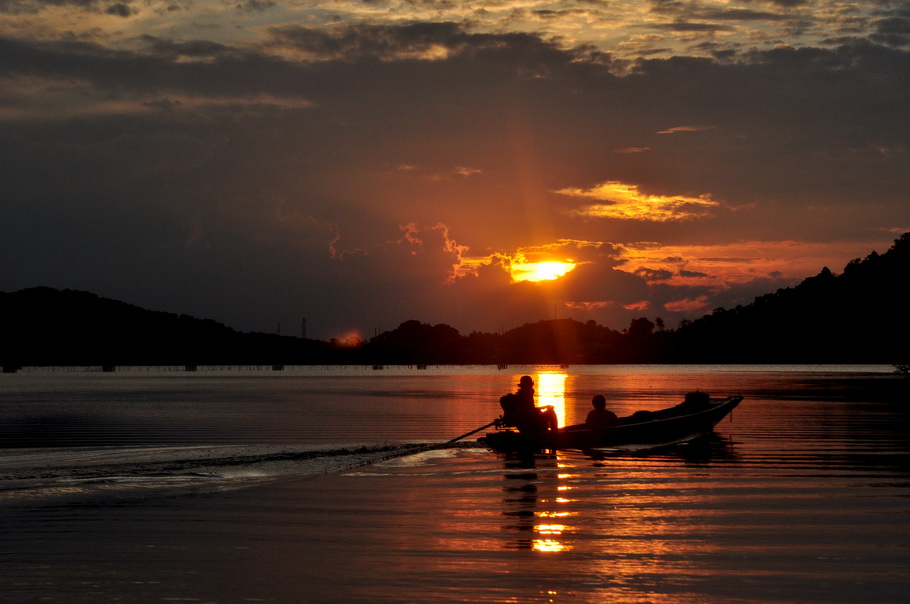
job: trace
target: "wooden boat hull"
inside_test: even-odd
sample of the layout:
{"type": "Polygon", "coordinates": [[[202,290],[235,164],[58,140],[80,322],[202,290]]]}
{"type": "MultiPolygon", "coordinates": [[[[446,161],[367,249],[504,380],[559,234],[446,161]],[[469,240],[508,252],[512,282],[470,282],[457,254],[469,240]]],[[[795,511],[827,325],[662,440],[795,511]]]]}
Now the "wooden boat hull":
{"type": "Polygon", "coordinates": [[[634,445],[659,446],[686,442],[711,433],[716,425],[725,417],[743,400],[743,396],[734,396],[696,410],[686,409],[683,405],[650,413],[622,418],[619,425],[604,429],[590,429],[583,425],[564,427],[555,432],[529,434],[510,429],[489,433],[479,439],[481,443],[493,449],[505,451],[551,449],[588,449],[634,445]]]}

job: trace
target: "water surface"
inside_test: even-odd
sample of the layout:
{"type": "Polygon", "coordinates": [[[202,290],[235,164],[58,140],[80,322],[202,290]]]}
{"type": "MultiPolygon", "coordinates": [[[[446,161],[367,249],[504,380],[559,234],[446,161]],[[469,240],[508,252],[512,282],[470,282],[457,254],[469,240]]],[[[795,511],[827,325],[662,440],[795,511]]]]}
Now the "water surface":
{"type": "Polygon", "coordinates": [[[0,522],[4,537],[0,559],[0,590],[6,601],[407,602],[903,602],[910,591],[910,458],[906,386],[885,367],[644,367],[497,368],[333,368],[237,371],[16,374],[0,378],[0,432],[8,448],[0,454],[0,522]],[[695,387],[716,395],[743,394],[746,400],[706,443],[654,452],[590,454],[575,452],[516,457],[471,447],[438,447],[439,443],[487,422],[499,412],[496,400],[524,373],[536,374],[541,395],[571,423],[586,414],[591,394],[603,392],[619,414],[671,405],[695,387]],[[119,456],[133,470],[175,475],[209,450],[235,461],[183,482],[122,480],[111,474],[119,456]],[[277,457],[275,451],[354,450],[362,447],[381,461],[314,468],[302,457],[277,457]],[[97,472],[80,484],[73,468],[36,470],[42,462],[78,457],[97,472]],[[417,454],[375,454],[376,447],[417,447],[417,454]],[[253,443],[265,454],[247,464],[253,443]],[[250,467],[261,473],[257,481],[238,471],[250,467]]]}

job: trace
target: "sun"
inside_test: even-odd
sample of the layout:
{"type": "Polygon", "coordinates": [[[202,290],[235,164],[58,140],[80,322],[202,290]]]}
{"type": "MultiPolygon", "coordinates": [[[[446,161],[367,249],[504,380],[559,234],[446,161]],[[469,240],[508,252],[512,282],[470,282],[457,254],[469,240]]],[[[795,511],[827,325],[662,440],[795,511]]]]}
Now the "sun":
{"type": "Polygon", "coordinates": [[[556,279],[566,274],[575,268],[575,264],[567,261],[563,262],[557,261],[543,261],[545,262],[527,263],[513,263],[511,266],[511,274],[514,281],[530,281],[535,282],[556,279]]]}

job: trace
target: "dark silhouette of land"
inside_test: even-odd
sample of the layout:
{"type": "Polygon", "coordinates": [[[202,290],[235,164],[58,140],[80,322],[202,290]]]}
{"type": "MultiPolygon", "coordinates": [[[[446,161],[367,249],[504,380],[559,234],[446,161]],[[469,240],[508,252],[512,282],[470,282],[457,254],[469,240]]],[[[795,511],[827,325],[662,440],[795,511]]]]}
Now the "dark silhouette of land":
{"type": "Polygon", "coordinates": [[[176,365],[310,363],[332,358],[332,347],[329,343],[260,333],[240,333],[214,321],[148,310],[86,292],[38,287],[11,293],[0,293],[0,321],[3,337],[0,347],[0,360],[6,370],[16,366],[121,365],[176,365]]]}
{"type": "Polygon", "coordinates": [[[684,322],[676,329],[665,329],[660,319],[637,318],[622,332],[589,321],[584,323],[569,319],[540,321],[499,333],[472,333],[465,336],[449,325],[432,325],[411,320],[358,345],[334,340],[328,342],[273,334],[237,332],[215,321],[147,310],[85,292],[42,287],[0,294],[0,361],[7,372],[23,366],[118,365],[194,365],[403,364],[755,363],[876,363],[905,364],[910,361],[907,284],[910,279],[910,233],[903,234],[886,253],[853,259],[838,276],[826,268],[796,286],[758,297],[751,304],[730,309],[719,308],[696,321],[684,322]]]}

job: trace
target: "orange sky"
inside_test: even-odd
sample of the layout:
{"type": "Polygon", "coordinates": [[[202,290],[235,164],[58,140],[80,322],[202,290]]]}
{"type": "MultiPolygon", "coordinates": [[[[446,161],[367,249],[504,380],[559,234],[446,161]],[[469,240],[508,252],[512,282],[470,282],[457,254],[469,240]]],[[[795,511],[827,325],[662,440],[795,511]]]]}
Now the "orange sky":
{"type": "Polygon", "coordinates": [[[0,197],[5,205],[0,230],[0,292],[38,285],[88,290],[145,307],[211,318],[242,330],[269,331],[307,319],[308,335],[325,339],[392,328],[409,319],[489,332],[559,315],[624,328],[636,316],[661,317],[668,326],[741,303],[875,251],[883,252],[910,224],[910,16],[902,2],[638,2],[349,2],[62,0],[11,0],[0,5],[0,197]],[[560,263],[538,273],[538,262],[560,263]]]}

